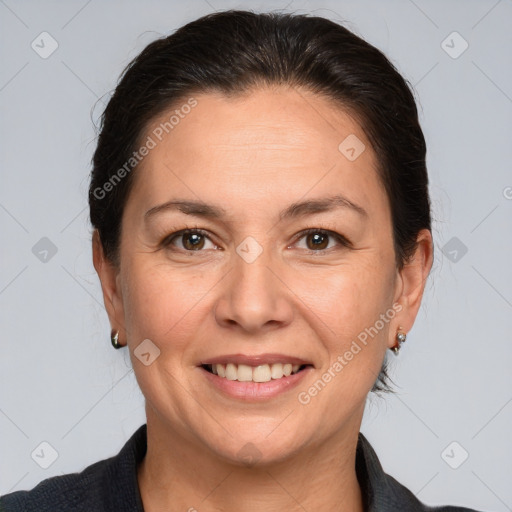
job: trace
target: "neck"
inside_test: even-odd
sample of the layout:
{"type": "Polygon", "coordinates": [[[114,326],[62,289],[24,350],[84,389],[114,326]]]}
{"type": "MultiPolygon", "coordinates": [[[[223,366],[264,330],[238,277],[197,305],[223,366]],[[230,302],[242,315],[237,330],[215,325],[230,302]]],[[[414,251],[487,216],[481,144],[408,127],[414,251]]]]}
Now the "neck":
{"type": "Polygon", "coordinates": [[[145,512],[168,511],[209,512],[218,511],[231,512],[290,511],[319,510],[345,512],[364,512],[363,501],[355,470],[355,455],[361,418],[320,445],[303,450],[292,458],[262,467],[241,467],[221,459],[190,438],[170,429],[169,425],[161,422],[150,407],[146,406],[147,420],[147,453],[138,469],[138,481],[145,512]]]}

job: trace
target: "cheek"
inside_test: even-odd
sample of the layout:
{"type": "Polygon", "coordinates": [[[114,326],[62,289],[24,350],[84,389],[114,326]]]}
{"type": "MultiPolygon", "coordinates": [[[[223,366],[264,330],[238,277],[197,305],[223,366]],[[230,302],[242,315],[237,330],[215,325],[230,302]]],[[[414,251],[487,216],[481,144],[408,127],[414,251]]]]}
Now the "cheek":
{"type": "Polygon", "coordinates": [[[324,269],[300,278],[301,284],[297,283],[295,289],[306,304],[313,309],[320,319],[338,335],[345,339],[347,335],[354,335],[354,329],[363,329],[376,321],[381,313],[384,313],[389,306],[392,295],[392,280],[389,272],[385,272],[385,267],[376,264],[368,258],[368,263],[360,263],[352,265],[341,265],[326,272],[324,269]]]}
{"type": "Polygon", "coordinates": [[[389,323],[395,313],[392,307],[392,272],[386,272],[384,268],[373,263],[366,265],[359,265],[351,267],[341,267],[322,277],[318,274],[314,280],[308,279],[300,293],[304,300],[304,304],[314,313],[309,315],[316,325],[315,331],[324,333],[322,337],[328,360],[324,369],[337,376],[336,382],[355,391],[366,393],[378,376],[387,345],[389,323]],[[315,283],[315,287],[305,285],[315,283]]]}
{"type": "Polygon", "coordinates": [[[143,339],[150,339],[161,349],[161,363],[169,359],[179,359],[188,358],[193,347],[189,341],[198,333],[212,308],[211,299],[214,295],[214,286],[219,280],[219,276],[214,272],[202,272],[191,267],[179,269],[164,263],[154,263],[150,257],[135,255],[127,266],[123,283],[123,301],[128,340],[133,350],[143,339]]]}
{"type": "MultiPolygon", "coordinates": [[[[159,345],[163,343],[165,335],[170,336],[179,329],[183,318],[190,312],[201,297],[201,286],[187,278],[181,277],[179,273],[169,271],[165,265],[149,266],[135,260],[127,270],[123,290],[123,299],[127,329],[129,339],[142,339],[149,338],[159,345]]],[[[175,337],[179,342],[179,337],[175,337]]]]}
{"type": "Polygon", "coordinates": [[[326,279],[312,281],[323,285],[322,288],[315,287],[315,294],[305,286],[301,293],[308,294],[302,311],[308,318],[313,330],[320,340],[316,347],[325,353],[317,377],[309,386],[298,390],[297,398],[304,411],[303,428],[310,427],[328,433],[356,414],[363,407],[367,396],[378,377],[387,346],[386,342],[391,314],[387,318],[388,322],[382,321],[380,315],[391,309],[391,293],[388,280],[382,267],[378,268],[373,264],[369,265],[338,268],[326,279]],[[322,417],[322,425],[318,426],[315,422],[318,417],[322,417]]]}

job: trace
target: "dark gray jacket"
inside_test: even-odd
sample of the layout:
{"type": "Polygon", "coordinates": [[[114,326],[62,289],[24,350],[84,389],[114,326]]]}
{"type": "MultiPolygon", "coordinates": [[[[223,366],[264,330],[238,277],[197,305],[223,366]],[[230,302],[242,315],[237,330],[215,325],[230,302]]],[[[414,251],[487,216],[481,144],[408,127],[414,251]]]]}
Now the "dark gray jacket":
{"type": "MultiPolygon", "coordinates": [[[[135,432],[116,456],[92,464],[81,472],[48,478],[29,491],[17,491],[0,497],[0,512],[98,512],[102,511],[121,512],[144,512],[137,479],[137,466],[146,454],[147,431],[145,423],[135,432]]],[[[446,512],[478,512],[472,509],[455,506],[429,507],[421,503],[410,491],[384,472],[375,452],[363,434],[359,433],[356,455],[356,470],[367,512],[425,512],[429,511],[446,512]]]]}

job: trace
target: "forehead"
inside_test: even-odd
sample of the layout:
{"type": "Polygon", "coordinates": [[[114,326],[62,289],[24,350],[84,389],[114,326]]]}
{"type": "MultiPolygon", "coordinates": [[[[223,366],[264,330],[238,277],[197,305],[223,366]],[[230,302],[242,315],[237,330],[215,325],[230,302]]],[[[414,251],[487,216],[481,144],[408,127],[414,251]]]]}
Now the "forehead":
{"type": "Polygon", "coordinates": [[[185,98],[154,119],[147,129],[143,139],[151,138],[154,145],[137,170],[135,193],[145,206],[167,201],[176,195],[234,207],[241,204],[261,210],[262,202],[292,202],[304,197],[313,198],[340,192],[357,203],[378,207],[385,203],[385,193],[377,177],[375,156],[362,128],[356,120],[335,106],[332,101],[303,90],[286,87],[278,87],[271,89],[258,89],[236,97],[227,97],[219,93],[204,93],[185,98]]]}

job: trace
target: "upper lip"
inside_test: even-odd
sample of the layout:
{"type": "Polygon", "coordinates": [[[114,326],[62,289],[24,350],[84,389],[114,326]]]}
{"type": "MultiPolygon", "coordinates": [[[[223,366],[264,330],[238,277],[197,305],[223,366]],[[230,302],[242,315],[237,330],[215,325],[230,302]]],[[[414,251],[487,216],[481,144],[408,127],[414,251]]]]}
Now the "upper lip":
{"type": "Polygon", "coordinates": [[[287,363],[303,365],[312,365],[311,362],[298,357],[274,353],[267,353],[265,354],[252,355],[236,354],[225,355],[209,358],[201,361],[200,365],[226,364],[230,363],[237,364],[244,364],[250,366],[257,366],[265,364],[275,364],[280,363],[285,364],[287,363]]]}

